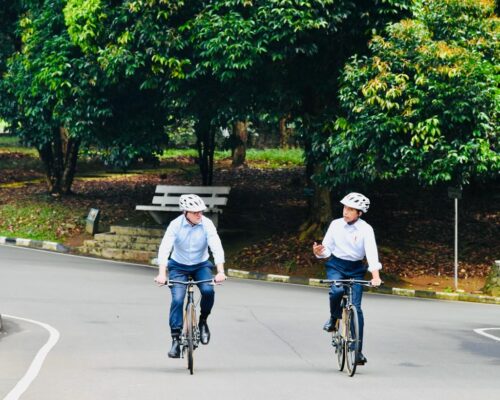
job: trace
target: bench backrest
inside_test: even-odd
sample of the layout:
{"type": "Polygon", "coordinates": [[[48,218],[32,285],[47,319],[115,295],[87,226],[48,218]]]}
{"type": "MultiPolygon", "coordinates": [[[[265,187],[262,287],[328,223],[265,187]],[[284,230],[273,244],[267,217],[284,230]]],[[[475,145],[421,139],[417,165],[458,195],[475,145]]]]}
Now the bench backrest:
{"type": "Polygon", "coordinates": [[[179,186],[157,185],[152,202],[153,205],[168,206],[178,206],[180,196],[184,194],[195,194],[199,196],[203,199],[209,210],[223,206],[227,204],[229,192],[230,192],[231,188],[227,186],[179,186]]]}

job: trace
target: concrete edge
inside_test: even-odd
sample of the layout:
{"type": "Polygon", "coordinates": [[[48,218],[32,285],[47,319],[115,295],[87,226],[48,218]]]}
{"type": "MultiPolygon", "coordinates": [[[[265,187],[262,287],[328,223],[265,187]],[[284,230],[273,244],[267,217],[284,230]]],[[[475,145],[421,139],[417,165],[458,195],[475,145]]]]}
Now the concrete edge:
{"type": "MultiPolygon", "coordinates": [[[[431,291],[386,287],[368,288],[368,292],[396,295],[400,296],[444,300],[473,302],[489,304],[496,304],[500,305],[500,297],[462,293],[435,292],[431,291]]],[[[250,279],[267,281],[272,282],[297,284],[320,287],[326,286],[320,283],[320,279],[272,274],[267,274],[256,272],[231,269],[227,269],[227,276],[245,279],[250,279]]],[[[70,248],[61,244],[56,242],[4,237],[0,236],[0,244],[13,245],[53,251],[57,252],[66,253],[70,252],[70,248]]],[[[150,267],[157,265],[157,258],[150,261],[150,267]]]]}
{"type": "Polygon", "coordinates": [[[0,244],[12,245],[47,250],[64,253],[68,253],[70,250],[69,248],[61,244],[56,242],[35,240],[29,239],[20,238],[0,237],[0,244]]]}
{"type": "MultiPolygon", "coordinates": [[[[383,286],[379,288],[368,288],[369,292],[394,295],[408,297],[435,299],[453,301],[461,301],[500,305],[500,297],[462,293],[435,292],[433,291],[407,289],[383,286]]],[[[227,276],[236,278],[260,280],[272,282],[288,283],[305,285],[325,287],[325,285],[320,283],[320,279],[270,274],[265,274],[257,272],[228,269],[227,276]]]]}

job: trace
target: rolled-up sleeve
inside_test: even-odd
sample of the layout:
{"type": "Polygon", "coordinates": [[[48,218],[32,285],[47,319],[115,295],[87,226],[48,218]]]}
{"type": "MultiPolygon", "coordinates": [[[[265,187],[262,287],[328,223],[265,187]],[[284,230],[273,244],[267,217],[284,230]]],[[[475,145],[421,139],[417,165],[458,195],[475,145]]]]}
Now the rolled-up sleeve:
{"type": "Polygon", "coordinates": [[[168,263],[169,256],[172,251],[176,235],[176,230],[173,222],[169,224],[169,225],[165,233],[160,245],[158,255],[158,263],[160,267],[166,267],[168,263]]]}
{"type": "Polygon", "coordinates": [[[204,222],[207,236],[207,242],[213,256],[215,264],[221,264],[225,263],[225,256],[221,241],[214,224],[209,220],[209,222],[204,222]]]}
{"type": "Polygon", "coordinates": [[[369,272],[382,269],[382,265],[379,261],[378,252],[374,233],[373,229],[370,227],[366,230],[364,242],[365,248],[366,258],[368,262],[368,268],[369,272]]]}

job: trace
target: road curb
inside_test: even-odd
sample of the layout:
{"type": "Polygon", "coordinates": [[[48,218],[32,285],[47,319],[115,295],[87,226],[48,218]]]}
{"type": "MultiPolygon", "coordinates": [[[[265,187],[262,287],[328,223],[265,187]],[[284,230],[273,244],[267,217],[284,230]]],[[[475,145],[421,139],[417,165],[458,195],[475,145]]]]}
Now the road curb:
{"type": "MultiPolygon", "coordinates": [[[[496,304],[500,305],[500,297],[462,293],[437,292],[424,290],[416,290],[382,286],[379,288],[367,288],[369,292],[394,295],[408,297],[435,299],[453,301],[457,301],[472,302],[490,304],[496,304]]],[[[273,282],[288,283],[315,286],[326,286],[320,283],[320,279],[271,274],[265,274],[256,272],[228,269],[226,274],[230,277],[268,281],[273,282]]]]}
{"type": "Polygon", "coordinates": [[[57,252],[67,253],[71,250],[69,248],[61,244],[56,242],[35,240],[19,238],[0,237],[0,244],[12,245],[17,246],[34,248],[38,249],[49,250],[57,252]]]}

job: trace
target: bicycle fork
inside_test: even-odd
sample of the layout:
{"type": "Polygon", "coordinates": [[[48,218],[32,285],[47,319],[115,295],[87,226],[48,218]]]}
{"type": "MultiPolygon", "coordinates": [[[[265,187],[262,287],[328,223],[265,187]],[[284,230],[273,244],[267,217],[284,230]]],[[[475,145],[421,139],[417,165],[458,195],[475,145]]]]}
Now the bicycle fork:
{"type": "Polygon", "coordinates": [[[187,336],[188,328],[188,324],[190,324],[192,328],[193,334],[193,346],[195,349],[198,347],[200,339],[200,334],[198,326],[196,322],[196,316],[194,304],[194,286],[188,286],[187,291],[187,299],[185,307],[184,317],[183,322],[183,329],[181,337],[181,343],[182,349],[181,354],[181,358],[184,358],[184,354],[188,346],[188,340],[187,336]],[[193,308],[192,319],[190,322],[188,319],[189,314],[188,308],[192,306],[193,308]]]}
{"type": "Polygon", "coordinates": [[[348,301],[350,300],[352,293],[352,288],[350,287],[347,289],[350,293],[344,293],[343,297],[342,297],[340,306],[342,310],[341,318],[342,322],[338,321],[337,322],[336,330],[333,335],[332,340],[332,346],[336,349],[345,345],[345,341],[348,341],[350,336],[352,336],[348,334],[350,323],[348,316],[348,310],[354,305],[348,301]]]}

